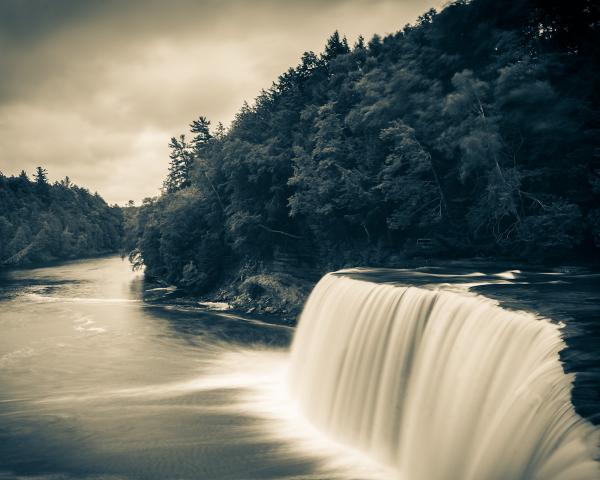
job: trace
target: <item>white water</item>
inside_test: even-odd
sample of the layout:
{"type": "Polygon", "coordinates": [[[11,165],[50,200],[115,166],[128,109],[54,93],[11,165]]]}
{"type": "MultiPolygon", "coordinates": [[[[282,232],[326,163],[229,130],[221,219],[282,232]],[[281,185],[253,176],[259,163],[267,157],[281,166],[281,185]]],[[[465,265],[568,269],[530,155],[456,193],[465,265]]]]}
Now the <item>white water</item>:
{"type": "Polygon", "coordinates": [[[488,299],[449,292],[378,284],[328,274],[316,286],[305,307],[293,342],[290,372],[290,391],[306,417],[317,427],[345,444],[359,449],[378,461],[395,468],[399,478],[410,480],[510,480],[530,479],[551,480],[590,480],[600,478],[600,469],[597,461],[600,437],[597,429],[576,414],[571,403],[572,375],[565,375],[558,354],[565,347],[558,326],[529,314],[504,310],[488,299]]]}

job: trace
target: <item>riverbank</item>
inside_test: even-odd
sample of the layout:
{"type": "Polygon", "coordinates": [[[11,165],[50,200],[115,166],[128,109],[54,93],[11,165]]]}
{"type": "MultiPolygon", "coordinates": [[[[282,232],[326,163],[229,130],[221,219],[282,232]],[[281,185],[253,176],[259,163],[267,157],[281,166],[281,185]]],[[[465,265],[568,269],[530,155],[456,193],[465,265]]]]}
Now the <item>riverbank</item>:
{"type": "Polygon", "coordinates": [[[60,257],[48,256],[45,260],[34,261],[28,260],[24,263],[0,263],[0,272],[15,270],[24,270],[48,267],[52,267],[74,261],[99,259],[118,255],[120,250],[104,250],[84,255],[60,257]]]}
{"type": "Polygon", "coordinates": [[[278,272],[270,272],[252,275],[245,277],[229,278],[217,288],[205,294],[199,295],[184,288],[147,281],[144,298],[148,303],[175,303],[182,306],[204,307],[211,310],[228,310],[245,315],[256,315],[267,319],[269,323],[288,325],[295,325],[306,299],[314,286],[319,281],[320,276],[310,279],[299,278],[292,275],[278,272]]]}
{"type": "Polygon", "coordinates": [[[320,276],[316,276],[311,280],[296,277],[291,274],[286,274],[278,272],[270,272],[250,276],[244,279],[239,279],[227,284],[216,292],[215,301],[227,302],[232,308],[248,313],[256,313],[274,315],[284,318],[295,319],[301,311],[305,301],[320,276]]]}
{"type": "Polygon", "coordinates": [[[320,469],[319,457],[303,456],[302,444],[284,433],[268,438],[282,423],[277,411],[264,419],[246,407],[245,400],[255,393],[265,400],[254,409],[267,415],[276,401],[271,391],[283,391],[285,384],[277,374],[285,368],[292,330],[233,315],[176,308],[172,305],[152,306],[142,300],[142,275],[116,256],[101,259],[69,262],[53,267],[12,271],[0,280],[0,444],[0,479],[59,479],[106,478],[160,480],[175,478],[183,480],[249,478],[268,480],[291,480],[299,477],[341,478],[320,469]]]}
{"type": "MultiPolygon", "coordinates": [[[[183,305],[204,306],[209,309],[227,309],[246,315],[257,315],[269,318],[272,323],[294,325],[312,289],[323,275],[330,271],[361,266],[354,264],[343,264],[316,266],[310,268],[288,265],[286,269],[279,265],[273,264],[256,269],[237,268],[225,275],[217,287],[203,294],[198,294],[181,286],[177,287],[159,282],[148,281],[147,300],[151,302],[176,302],[183,305]]],[[[387,268],[403,270],[433,270],[447,268],[454,269],[458,268],[493,275],[499,272],[505,272],[526,270],[535,271],[552,271],[558,273],[570,273],[590,267],[580,264],[566,265],[531,263],[506,259],[501,260],[481,257],[458,259],[411,258],[397,257],[383,263],[377,262],[362,265],[371,268],[387,268]]]]}

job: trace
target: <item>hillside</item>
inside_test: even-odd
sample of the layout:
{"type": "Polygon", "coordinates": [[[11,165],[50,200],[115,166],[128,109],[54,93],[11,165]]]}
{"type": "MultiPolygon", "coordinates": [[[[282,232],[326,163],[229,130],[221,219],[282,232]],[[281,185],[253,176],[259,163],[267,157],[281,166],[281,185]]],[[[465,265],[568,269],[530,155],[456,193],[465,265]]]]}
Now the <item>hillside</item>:
{"type": "Polygon", "coordinates": [[[172,138],[171,168],[161,197],[146,200],[136,216],[128,246],[134,265],[144,265],[149,276],[198,291],[214,290],[225,282],[271,271],[283,257],[291,270],[298,264],[321,271],[349,264],[391,265],[413,256],[444,257],[484,256],[539,261],[584,260],[597,257],[600,244],[600,182],[598,90],[591,79],[598,78],[598,6],[590,1],[563,2],[474,0],[454,2],[440,12],[426,11],[416,22],[387,37],[360,38],[352,46],[336,31],[328,40],[322,53],[305,52],[299,64],[282,75],[250,105],[244,104],[228,130],[201,116],[191,124],[191,133],[172,138]]]}
{"type": "Polygon", "coordinates": [[[117,251],[120,247],[123,231],[123,217],[120,207],[110,206],[97,194],[92,194],[86,189],[72,184],[68,179],[52,184],[48,182],[45,170],[39,167],[32,182],[24,171],[18,176],[6,177],[0,173],[0,266],[24,266],[56,260],[76,258],[117,251]]]}

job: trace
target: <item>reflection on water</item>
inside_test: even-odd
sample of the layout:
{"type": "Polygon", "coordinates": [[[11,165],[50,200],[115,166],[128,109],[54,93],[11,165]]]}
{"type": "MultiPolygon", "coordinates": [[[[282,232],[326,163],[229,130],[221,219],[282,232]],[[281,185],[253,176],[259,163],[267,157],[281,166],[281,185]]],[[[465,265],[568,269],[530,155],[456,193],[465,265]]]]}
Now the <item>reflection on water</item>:
{"type": "Polygon", "coordinates": [[[286,394],[287,349],[293,329],[227,314],[171,305],[153,305],[143,302],[143,278],[117,257],[75,262],[65,265],[10,273],[0,285],[0,478],[30,477],[43,478],[114,478],[182,479],[385,478],[378,469],[357,455],[335,446],[297,417],[286,394]]]}
{"type": "MultiPolygon", "coordinates": [[[[294,329],[224,312],[212,312],[188,306],[145,303],[143,278],[117,257],[74,262],[60,266],[12,272],[0,280],[0,478],[204,479],[389,479],[391,474],[378,468],[358,453],[335,445],[300,418],[287,394],[286,381],[289,343],[294,329]]],[[[502,275],[480,274],[473,268],[467,271],[412,270],[408,273],[370,272],[379,280],[425,284],[438,283],[463,284],[501,297],[507,304],[541,296],[540,310],[553,308],[557,319],[587,310],[588,316],[568,327],[575,345],[578,338],[583,347],[572,354],[572,364],[599,365],[584,338],[589,338],[597,305],[586,310],[588,294],[580,293],[576,301],[584,306],[565,313],[569,302],[548,301],[560,289],[539,283],[538,290],[493,290],[529,282],[521,272],[506,272],[502,275]]],[[[570,275],[546,275],[544,282],[574,282],[570,275]]],[[[587,292],[582,281],[574,290],[587,292]]],[[[599,411],[591,402],[589,411],[599,411]]]]}

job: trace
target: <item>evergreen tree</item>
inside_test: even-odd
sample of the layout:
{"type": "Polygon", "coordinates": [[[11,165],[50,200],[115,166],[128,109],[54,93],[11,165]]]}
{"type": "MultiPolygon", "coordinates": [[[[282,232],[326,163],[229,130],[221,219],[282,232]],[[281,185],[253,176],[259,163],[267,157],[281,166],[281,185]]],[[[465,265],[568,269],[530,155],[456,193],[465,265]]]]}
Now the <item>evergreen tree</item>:
{"type": "Polygon", "coordinates": [[[454,1],[439,12],[430,9],[414,24],[384,38],[375,34],[367,43],[360,37],[351,50],[337,31],[328,38],[323,53],[304,52],[297,66],[287,69],[250,104],[245,101],[228,131],[219,127],[212,137],[208,120],[202,116],[191,124],[192,140],[189,146],[183,136],[171,141],[171,164],[163,196],[140,207],[135,228],[135,262],[143,261],[152,275],[189,286],[207,289],[219,282],[215,269],[272,262],[274,251],[296,252],[311,247],[313,262],[332,268],[349,263],[382,262],[398,254],[413,255],[417,238],[438,239],[439,255],[449,256],[481,254],[542,260],[558,255],[593,259],[600,246],[598,89],[588,79],[598,77],[599,13],[588,0],[563,5],[535,0],[500,2],[493,0],[454,1]],[[223,264],[210,257],[210,248],[227,256],[223,264]]]}
{"type": "Polygon", "coordinates": [[[210,121],[206,119],[207,118],[201,115],[198,119],[193,121],[190,126],[190,130],[194,135],[191,142],[191,147],[193,148],[195,155],[201,155],[203,151],[207,146],[211,140],[212,136],[210,132],[210,121]]]}
{"type": "Polygon", "coordinates": [[[340,38],[339,32],[337,30],[328,38],[322,57],[325,61],[329,62],[340,55],[344,55],[350,52],[350,51],[346,37],[340,38]]]}
{"type": "Polygon", "coordinates": [[[172,137],[168,147],[171,148],[169,171],[163,186],[167,193],[171,193],[190,186],[191,184],[191,173],[193,162],[193,154],[190,147],[186,141],[185,135],[180,135],[179,138],[172,137]]]}
{"type": "Polygon", "coordinates": [[[0,266],[19,266],[45,262],[52,260],[72,258],[116,251],[121,247],[123,221],[121,209],[117,207],[109,207],[99,195],[92,195],[86,190],[75,185],[67,178],[51,185],[47,178],[47,171],[41,167],[37,167],[33,182],[29,180],[25,172],[16,177],[0,176],[0,266]]]}
{"type": "Polygon", "coordinates": [[[39,186],[43,186],[48,185],[48,183],[47,170],[43,168],[40,166],[38,166],[34,175],[34,179],[35,183],[39,186]]]}

